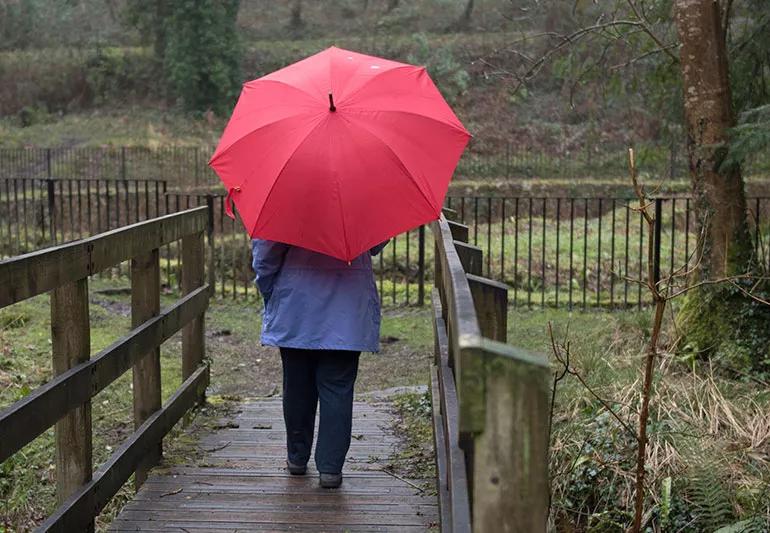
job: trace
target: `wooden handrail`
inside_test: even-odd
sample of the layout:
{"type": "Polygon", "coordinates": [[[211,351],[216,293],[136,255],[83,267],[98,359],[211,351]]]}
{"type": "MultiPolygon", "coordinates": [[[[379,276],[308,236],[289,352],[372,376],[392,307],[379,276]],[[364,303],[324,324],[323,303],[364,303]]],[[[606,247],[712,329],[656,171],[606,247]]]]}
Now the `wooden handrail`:
{"type": "Polygon", "coordinates": [[[545,531],[548,505],[548,465],[549,369],[546,360],[504,343],[507,336],[507,286],[481,277],[479,251],[463,242],[467,237],[462,225],[448,221],[443,217],[431,224],[436,246],[436,289],[434,293],[436,344],[435,378],[432,392],[441,396],[441,401],[433,401],[441,410],[441,424],[434,422],[437,447],[443,442],[446,453],[436,462],[447,470],[438,476],[448,476],[445,491],[439,483],[439,496],[449,500],[442,503],[442,517],[448,515],[449,524],[442,524],[442,530],[458,532],[492,532],[545,531]],[[452,484],[466,484],[471,520],[467,524],[462,499],[464,493],[452,484]],[[459,449],[464,457],[465,472],[458,472],[459,449]],[[451,404],[456,394],[456,405],[451,404]]]}
{"type": "Polygon", "coordinates": [[[210,291],[204,280],[205,258],[204,237],[208,221],[207,207],[201,207],[131,225],[77,241],[0,261],[0,308],[51,291],[51,329],[54,378],[22,399],[0,411],[0,462],[6,459],[55,424],[56,475],[58,508],[40,528],[45,531],[92,531],[94,518],[131,475],[135,474],[137,488],[145,479],[150,468],[160,459],[162,438],[189,408],[202,401],[209,381],[209,370],[205,359],[203,322],[210,291]],[[126,260],[131,260],[132,330],[90,359],[90,332],[88,306],[88,277],[126,260]],[[92,454],[91,399],[130,368],[133,368],[134,432],[92,476],[92,454]],[[159,248],[180,239],[182,243],[182,273],[183,297],[165,310],[160,309],[159,248]],[[161,406],[161,382],[159,345],[181,329],[183,333],[182,364],[184,381],[165,406],[161,406]]]}

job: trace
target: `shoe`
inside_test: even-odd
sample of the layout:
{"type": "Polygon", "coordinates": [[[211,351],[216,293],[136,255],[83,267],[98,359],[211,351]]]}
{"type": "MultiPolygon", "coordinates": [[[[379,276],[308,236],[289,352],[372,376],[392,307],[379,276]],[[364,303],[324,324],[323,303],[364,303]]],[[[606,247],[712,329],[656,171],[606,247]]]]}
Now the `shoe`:
{"type": "Polygon", "coordinates": [[[320,486],[323,488],[338,488],[342,483],[342,474],[320,473],[319,479],[320,481],[320,486]]]}
{"type": "Polygon", "coordinates": [[[288,471],[292,475],[304,475],[307,470],[307,465],[298,465],[294,464],[288,460],[286,462],[288,471]]]}

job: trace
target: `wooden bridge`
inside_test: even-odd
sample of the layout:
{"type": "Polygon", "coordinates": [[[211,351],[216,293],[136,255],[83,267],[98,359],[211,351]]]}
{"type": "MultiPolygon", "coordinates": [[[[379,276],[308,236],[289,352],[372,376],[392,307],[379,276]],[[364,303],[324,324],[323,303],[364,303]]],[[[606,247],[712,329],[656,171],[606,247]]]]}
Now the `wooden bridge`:
{"type": "Polygon", "coordinates": [[[201,443],[208,454],[203,461],[175,460],[172,467],[152,470],[162,460],[161,440],[188,410],[204,401],[210,373],[205,355],[204,319],[210,292],[205,276],[206,206],[142,222],[85,239],[0,261],[0,308],[50,291],[54,379],[0,412],[0,463],[54,425],[58,509],[39,527],[41,531],[86,531],[94,529],[94,519],[133,474],[138,493],[111,524],[114,531],[403,531],[500,532],[545,531],[548,509],[548,450],[549,370],[543,361],[506,344],[507,287],[481,277],[482,250],[467,244],[468,228],[443,217],[432,224],[436,253],[436,286],[433,292],[435,359],[430,372],[437,474],[436,480],[409,480],[383,470],[367,459],[392,453],[399,443],[390,431],[392,413],[387,403],[358,403],[354,410],[354,438],[341,490],[320,490],[315,476],[289,476],[282,467],[285,456],[281,403],[270,399],[246,403],[216,431],[204,436],[201,443]],[[131,260],[132,331],[93,357],[89,351],[88,277],[126,261],[131,260]],[[92,464],[91,398],[131,368],[133,373],[134,431],[95,473],[92,464]],[[160,308],[159,248],[177,240],[182,242],[182,297],[165,310],[160,308]],[[181,329],[183,383],[162,406],[159,346],[181,329]],[[426,491],[420,483],[427,481],[435,489],[426,491]]]}

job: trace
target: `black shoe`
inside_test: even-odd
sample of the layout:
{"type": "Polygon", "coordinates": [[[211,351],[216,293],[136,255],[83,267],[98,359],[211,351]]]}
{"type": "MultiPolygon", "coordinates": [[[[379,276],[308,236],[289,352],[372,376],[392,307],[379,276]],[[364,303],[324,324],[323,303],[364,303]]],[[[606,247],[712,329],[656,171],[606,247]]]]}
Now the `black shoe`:
{"type": "Polygon", "coordinates": [[[320,473],[319,479],[320,481],[320,486],[323,488],[338,488],[342,483],[342,474],[320,473]]]}
{"type": "Polygon", "coordinates": [[[307,465],[296,465],[287,460],[286,462],[288,471],[292,475],[304,475],[307,470],[307,465]]]}

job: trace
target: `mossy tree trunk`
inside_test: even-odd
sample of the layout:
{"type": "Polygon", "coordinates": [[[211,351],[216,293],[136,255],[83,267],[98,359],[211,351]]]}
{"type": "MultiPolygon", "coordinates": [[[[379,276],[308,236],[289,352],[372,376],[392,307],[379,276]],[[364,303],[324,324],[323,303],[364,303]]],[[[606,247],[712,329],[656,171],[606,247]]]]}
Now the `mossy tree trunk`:
{"type": "MultiPolygon", "coordinates": [[[[675,20],[681,44],[680,57],[684,94],[684,106],[688,156],[695,212],[699,233],[696,268],[691,283],[718,279],[752,273],[753,249],[748,226],[747,205],[740,166],[736,164],[723,164],[729,152],[729,135],[734,123],[728,66],[726,35],[729,2],[716,0],[676,0],[674,7],[675,20]]],[[[688,294],[679,319],[687,342],[694,351],[703,354],[734,352],[734,344],[743,345],[745,339],[770,338],[770,326],[761,327],[766,311],[733,284],[707,285],[688,294]]],[[[768,356],[757,352],[758,343],[750,342],[751,346],[744,346],[732,363],[743,365],[754,365],[768,356]]]]}

